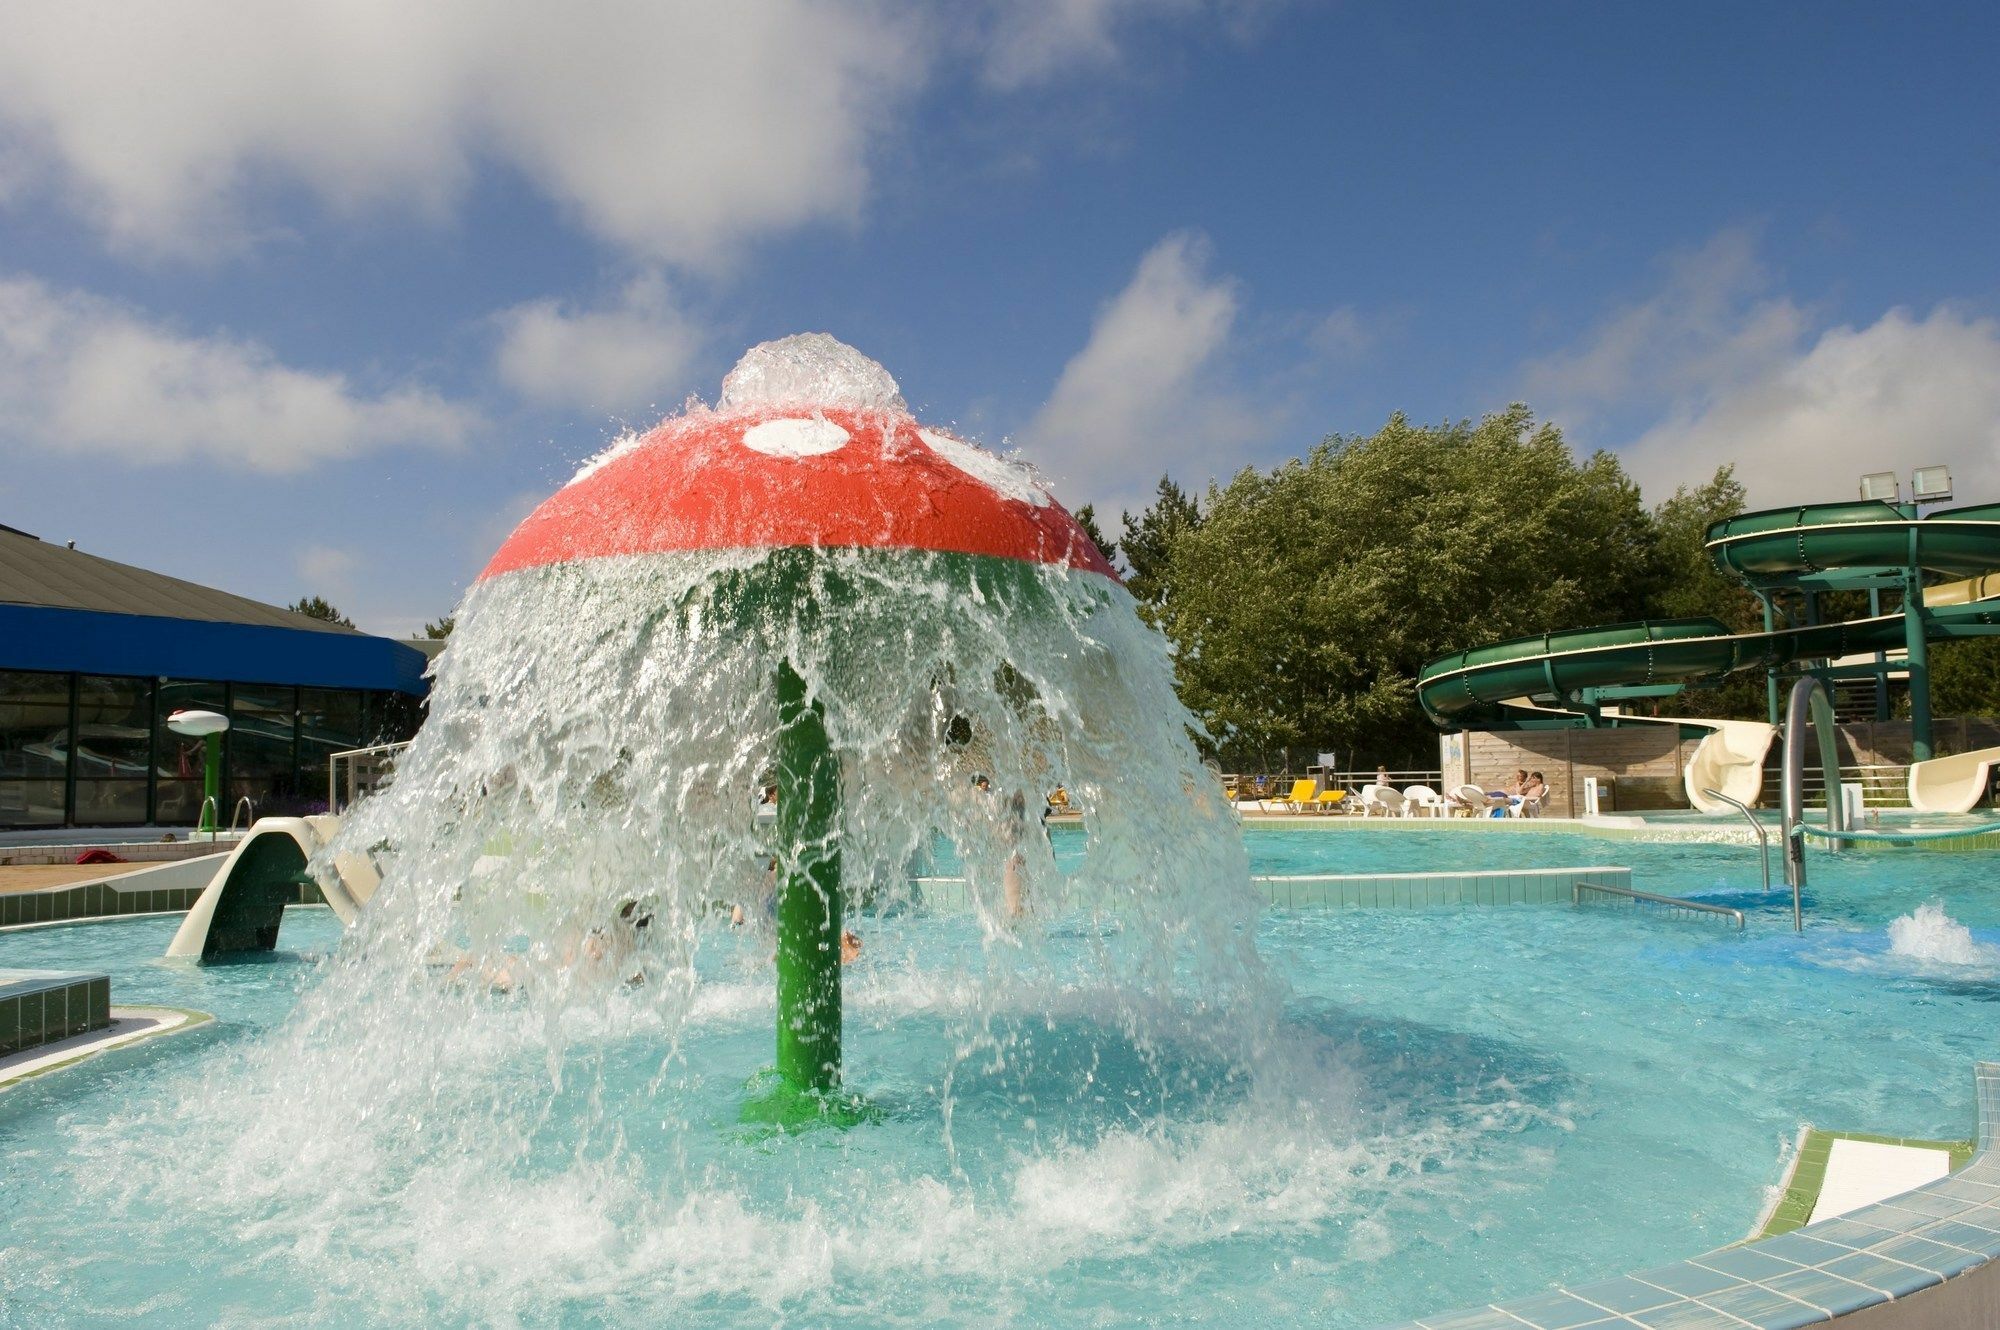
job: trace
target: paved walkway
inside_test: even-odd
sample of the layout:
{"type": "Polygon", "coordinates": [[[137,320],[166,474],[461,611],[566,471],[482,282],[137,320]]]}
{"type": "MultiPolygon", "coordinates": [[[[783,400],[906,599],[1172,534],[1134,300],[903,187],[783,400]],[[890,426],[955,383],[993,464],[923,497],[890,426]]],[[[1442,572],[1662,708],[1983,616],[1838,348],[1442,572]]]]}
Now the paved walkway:
{"type": "Polygon", "coordinates": [[[151,864],[116,863],[110,864],[0,865],[0,893],[28,891],[51,887],[68,886],[95,881],[137,868],[156,866],[151,864]]]}

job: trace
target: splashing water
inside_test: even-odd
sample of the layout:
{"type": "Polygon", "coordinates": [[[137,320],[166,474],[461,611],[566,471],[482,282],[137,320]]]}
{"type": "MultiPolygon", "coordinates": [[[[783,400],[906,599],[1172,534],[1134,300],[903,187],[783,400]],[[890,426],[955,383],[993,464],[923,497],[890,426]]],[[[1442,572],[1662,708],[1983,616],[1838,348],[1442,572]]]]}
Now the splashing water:
{"type": "MultiPolygon", "coordinates": [[[[80,1125],[71,1152],[86,1202],[137,1217],[171,1197],[189,1222],[308,1275],[299,1319],[648,1322],[975,1320],[1036,1305],[1054,1278],[1127,1315],[1172,1314],[1185,1306],[1175,1263],[1141,1260],[1250,1233],[1289,1234],[1347,1222],[1360,1259],[1388,1249],[1379,1214],[1450,1184],[1449,1160],[1511,1110],[1500,1101],[1421,1121],[1364,1093],[1332,1038],[1289,1026],[1252,941],[1255,906],[1239,833],[1174,694],[1167,649],[1112,578],[1065,563],[981,559],[946,550],[679,548],[577,559],[487,576],[466,597],[437,670],[428,719],[386,790],[354,810],[333,849],[370,851],[387,869],[379,894],[278,1031],[216,1053],[101,1129],[80,1125]],[[884,1110],[884,1121],[853,1132],[744,1144],[732,1129],[745,1081],[770,1060],[773,852],[754,800],[772,777],[778,661],[789,661],[821,704],[841,769],[843,870],[865,951],[849,978],[847,1081],[884,1110]],[[1085,810],[1083,851],[1059,863],[1034,817],[1058,784],[1085,810]],[[960,864],[970,909],[924,908],[914,870],[936,859],[960,864]],[[1026,912],[1009,911],[1008,866],[1025,882],[1026,912]]],[[[873,413],[912,426],[887,372],[828,337],[758,347],[731,375],[715,412],[697,407],[583,469],[663,465],[696,436],[784,408],[873,413]]],[[[1026,471],[988,453],[970,466],[936,456],[1028,512],[1026,471]]],[[[749,464],[723,451],[705,466],[749,464]]]]}
{"type": "Polygon", "coordinates": [[[1954,966],[1993,965],[2000,962],[2000,947],[1977,943],[1968,927],[1951,918],[1940,902],[1932,901],[1918,907],[1911,913],[1892,920],[1888,928],[1891,954],[1924,963],[1954,966]]]}

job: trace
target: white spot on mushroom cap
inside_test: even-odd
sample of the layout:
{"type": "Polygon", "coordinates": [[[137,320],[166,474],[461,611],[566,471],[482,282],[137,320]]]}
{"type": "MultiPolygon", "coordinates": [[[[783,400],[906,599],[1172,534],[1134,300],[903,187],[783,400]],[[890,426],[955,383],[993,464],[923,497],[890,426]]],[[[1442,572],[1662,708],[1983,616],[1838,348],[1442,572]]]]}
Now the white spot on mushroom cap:
{"type": "Polygon", "coordinates": [[[930,429],[920,429],[917,434],[933,452],[965,474],[984,483],[1004,497],[1042,507],[1048,506],[1051,500],[1026,466],[995,454],[977,446],[930,429]]]}
{"type": "Polygon", "coordinates": [[[742,443],[754,451],[776,457],[803,458],[831,453],[844,446],[851,437],[843,427],[822,418],[784,418],[762,422],[746,430],[742,443]]]}

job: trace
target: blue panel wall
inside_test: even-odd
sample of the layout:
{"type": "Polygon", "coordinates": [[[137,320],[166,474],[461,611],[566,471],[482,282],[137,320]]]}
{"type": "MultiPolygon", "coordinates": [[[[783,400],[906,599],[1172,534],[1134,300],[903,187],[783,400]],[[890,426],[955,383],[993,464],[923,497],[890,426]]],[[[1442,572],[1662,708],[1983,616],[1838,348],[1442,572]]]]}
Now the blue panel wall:
{"type": "Polygon", "coordinates": [[[391,690],[421,696],[428,690],[423,674],[428,662],[422,652],[392,640],[364,635],[17,605],[0,605],[0,669],[205,679],[352,689],[391,690]]]}

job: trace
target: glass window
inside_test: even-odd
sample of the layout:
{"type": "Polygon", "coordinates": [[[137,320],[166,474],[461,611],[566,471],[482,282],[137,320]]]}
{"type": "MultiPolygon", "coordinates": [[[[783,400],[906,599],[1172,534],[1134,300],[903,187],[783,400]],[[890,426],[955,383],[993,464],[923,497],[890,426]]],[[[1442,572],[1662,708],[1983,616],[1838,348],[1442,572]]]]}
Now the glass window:
{"type": "Polygon", "coordinates": [[[81,676],[78,681],[75,768],[77,779],[145,779],[149,771],[152,736],[152,687],[148,680],[118,677],[81,676]]]}
{"type": "Polygon", "coordinates": [[[360,692],[305,688],[300,690],[298,742],[299,780],[298,795],[302,805],[324,802],[330,753],[364,747],[364,694],[360,692]]]}
{"type": "Polygon", "coordinates": [[[153,686],[150,680],[126,677],[82,676],[78,677],[74,751],[75,803],[71,820],[80,826],[145,822],[147,815],[147,789],[153,740],[153,686]]]}
{"type": "Polygon", "coordinates": [[[413,737],[426,715],[426,700],[402,693],[390,691],[369,694],[367,709],[369,745],[406,741],[413,737]]]}
{"type": "Polygon", "coordinates": [[[80,776],[76,782],[76,806],[73,821],[78,826],[93,826],[145,823],[147,815],[147,782],[143,779],[85,779],[80,776]]]}
{"type": "Polygon", "coordinates": [[[0,826],[34,826],[62,824],[65,820],[65,782],[61,780],[16,780],[0,779],[0,826]]]}
{"type": "MultiPolygon", "coordinates": [[[[161,778],[156,785],[154,819],[160,825],[194,825],[198,822],[203,796],[203,786],[200,779],[173,779],[161,778]]],[[[199,756],[196,760],[198,770],[199,756]]]]}
{"type": "Polygon", "coordinates": [[[69,675],[0,671],[0,779],[33,779],[62,781],[66,776],[69,747],[69,675]]]}
{"type": "Polygon", "coordinates": [[[293,795],[297,694],[294,688],[239,684],[232,689],[232,700],[227,801],[233,806],[240,797],[250,797],[259,816],[278,811],[273,805],[293,795]]]}
{"type": "Polygon", "coordinates": [[[300,767],[315,766],[323,772],[327,754],[363,746],[363,694],[359,692],[306,688],[300,690],[298,739],[300,767]]]}

